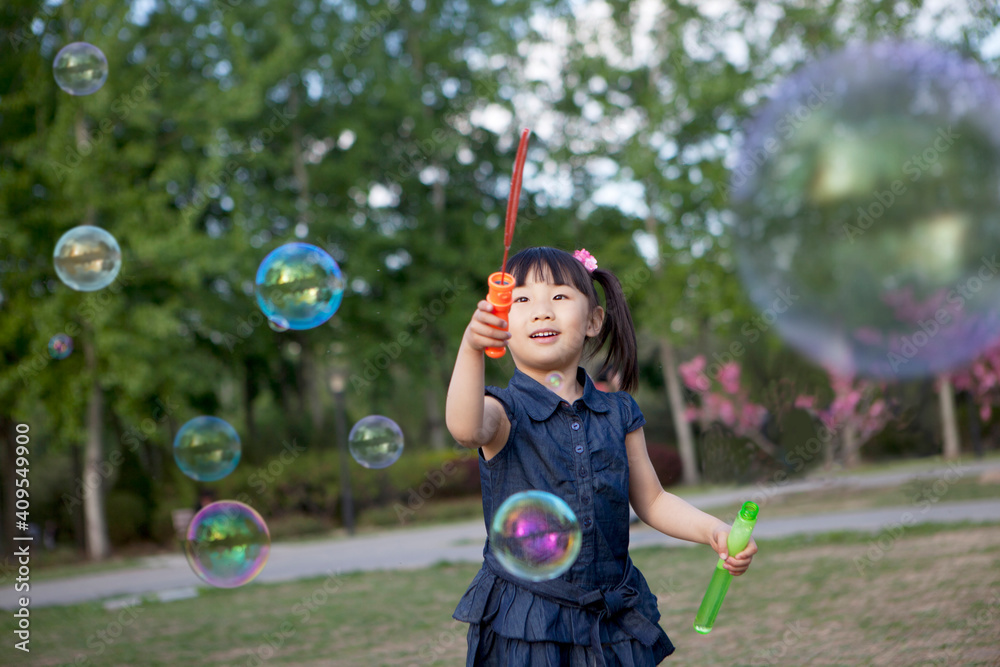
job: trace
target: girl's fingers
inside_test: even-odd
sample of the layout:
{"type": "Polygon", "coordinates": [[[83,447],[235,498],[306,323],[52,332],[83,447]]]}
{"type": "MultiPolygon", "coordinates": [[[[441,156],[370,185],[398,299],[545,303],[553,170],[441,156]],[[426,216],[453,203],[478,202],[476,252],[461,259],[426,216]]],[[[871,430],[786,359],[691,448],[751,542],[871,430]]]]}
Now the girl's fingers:
{"type": "Polygon", "coordinates": [[[751,540],[746,549],[735,555],[736,558],[741,559],[745,559],[749,560],[754,555],[758,552],[758,548],[755,542],[751,540]]]}
{"type": "Polygon", "coordinates": [[[728,557],[725,562],[725,567],[736,576],[745,572],[750,566],[752,559],[751,555],[744,556],[747,552],[745,551],[735,557],[728,557]]]}
{"type": "Polygon", "coordinates": [[[495,328],[488,322],[481,320],[474,319],[470,326],[471,333],[490,340],[492,345],[492,341],[505,341],[510,338],[511,334],[504,329],[495,328]]]}
{"type": "Polygon", "coordinates": [[[505,330],[507,327],[507,322],[501,318],[495,315],[481,311],[477,311],[473,316],[473,320],[495,327],[498,327],[505,330]]]}
{"type": "Polygon", "coordinates": [[[506,347],[507,343],[506,339],[501,339],[478,335],[474,335],[472,341],[473,345],[480,349],[483,349],[495,347],[506,347]]]}

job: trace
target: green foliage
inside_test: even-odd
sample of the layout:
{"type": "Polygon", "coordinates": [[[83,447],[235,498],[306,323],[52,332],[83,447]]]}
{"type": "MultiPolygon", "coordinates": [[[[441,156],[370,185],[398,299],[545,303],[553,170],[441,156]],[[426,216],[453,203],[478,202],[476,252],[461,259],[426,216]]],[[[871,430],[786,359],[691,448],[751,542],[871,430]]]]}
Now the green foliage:
{"type": "MultiPolygon", "coordinates": [[[[134,457],[115,471],[113,496],[141,535],[162,534],[166,507],[193,503],[195,486],[172,471],[171,436],[188,418],[209,413],[232,422],[244,440],[244,463],[216,488],[223,495],[255,492],[250,476],[272,463],[280,442],[297,441],[308,450],[256,495],[266,511],[336,514],[339,490],[329,378],[335,368],[346,374],[348,422],[376,412],[393,417],[408,436],[405,458],[387,472],[351,470],[359,507],[390,501],[419,484],[449,456],[443,418],[445,393],[459,339],[501,253],[502,226],[517,135],[522,125],[535,128],[514,250],[533,244],[588,248],[624,281],[640,336],[644,383],[652,390],[663,386],[656,345],[666,335],[689,356],[747,342],[746,375],[762,393],[778,375],[810,381],[815,370],[782,347],[771,331],[750,343],[742,329],[755,315],[739,284],[726,231],[726,156],[739,139],[739,126],[772,84],[810,56],[857,38],[914,33],[920,2],[741,3],[720,17],[700,5],[670,0],[648,20],[637,3],[611,2],[599,36],[572,3],[552,0],[493,3],[161,2],[139,7],[105,0],[66,0],[59,5],[11,0],[0,7],[0,293],[0,404],[5,415],[45,430],[48,456],[70,490],[79,485],[69,452],[85,443],[88,403],[98,389],[105,399],[105,459],[135,441],[134,457]],[[322,246],[339,261],[349,285],[341,309],[329,324],[304,332],[275,333],[266,326],[253,297],[254,271],[268,251],[296,239],[322,246]],[[60,234],[81,223],[98,224],[114,234],[123,250],[122,273],[110,287],[97,293],[74,292],[57,280],[50,257],[60,234]],[[55,87],[50,64],[60,46],[79,39],[99,46],[109,58],[109,81],[94,95],[74,98],[55,87]],[[547,47],[566,50],[555,71],[539,75],[527,69],[529,55],[547,47]],[[50,360],[46,342],[58,332],[71,332],[77,350],[65,361],[50,360]],[[513,118],[505,127],[483,121],[486,109],[513,118]],[[745,42],[746,58],[727,56],[731,41],[745,42]],[[154,429],[139,441],[127,435],[151,423],[154,429]]],[[[957,34],[935,37],[977,54],[997,21],[995,8],[975,5],[957,34]]],[[[487,381],[504,385],[513,368],[509,359],[489,365],[487,381]]],[[[67,522],[49,486],[38,506],[67,522]]],[[[475,479],[447,482],[468,491],[475,479]]]]}

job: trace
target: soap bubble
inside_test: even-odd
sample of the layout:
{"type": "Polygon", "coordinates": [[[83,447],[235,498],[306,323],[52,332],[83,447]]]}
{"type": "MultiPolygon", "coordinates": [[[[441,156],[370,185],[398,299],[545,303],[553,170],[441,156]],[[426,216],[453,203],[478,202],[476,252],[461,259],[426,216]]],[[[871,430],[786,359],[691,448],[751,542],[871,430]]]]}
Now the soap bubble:
{"type": "Polygon", "coordinates": [[[241,442],[235,429],[227,422],[219,418],[208,416],[200,416],[186,422],[177,433],[173,446],[174,457],[182,472],[193,479],[204,482],[216,481],[225,477],[235,468],[241,458],[241,442]]]}
{"type": "Polygon", "coordinates": [[[208,505],[195,514],[186,531],[185,552],[191,568],[201,579],[214,586],[222,588],[232,588],[244,585],[257,576],[266,564],[269,555],[270,541],[269,531],[262,517],[251,507],[236,501],[222,500],[208,505]]]}
{"type": "Polygon", "coordinates": [[[746,140],[732,177],[731,201],[738,221],[734,228],[741,277],[752,301],[764,312],[745,325],[762,332],[772,328],[803,353],[835,372],[901,379],[931,375],[967,364],[1000,336],[1000,279],[992,280],[1000,270],[996,255],[1000,238],[1000,86],[978,64],[933,47],[905,43],[885,42],[848,49],[805,67],[783,83],[746,132],[746,140]]]}
{"type": "Polygon", "coordinates": [[[489,541],[493,554],[505,569],[516,576],[533,581],[540,581],[558,577],[571,567],[578,555],[581,546],[582,534],[577,518],[569,506],[559,497],[546,492],[532,490],[513,494],[504,501],[495,513],[491,527],[489,541]]]}
{"type": "Polygon", "coordinates": [[[297,330],[311,329],[322,324],[331,318],[338,308],[343,297],[344,283],[339,266],[327,252],[313,245],[297,242],[283,245],[267,255],[259,267],[256,276],[256,293],[259,306],[269,320],[284,320],[288,327],[297,330]]]}
{"type": "Polygon", "coordinates": [[[552,389],[556,389],[560,387],[563,381],[563,376],[558,372],[550,372],[546,377],[546,385],[552,389]]]}
{"type": "Polygon", "coordinates": [[[401,429],[392,419],[379,415],[370,415],[358,421],[351,429],[348,440],[350,453],[358,463],[366,468],[375,469],[381,469],[393,464],[400,458],[404,445],[404,438],[401,429]]]}
{"type": "Polygon", "coordinates": [[[61,360],[66,358],[73,352],[73,342],[70,336],[60,333],[53,336],[48,343],[48,348],[50,357],[57,360],[61,360]]]}
{"type": "Polygon", "coordinates": [[[53,64],[53,71],[55,79],[60,88],[71,95],[80,96],[92,94],[102,87],[108,77],[108,62],[102,51],[95,46],[85,42],[75,42],[65,46],[58,52],[53,64]]]}
{"type": "Polygon", "coordinates": [[[77,291],[96,291],[109,285],[117,276],[121,267],[121,252],[117,241],[112,235],[102,228],[90,225],[81,225],[73,228],[63,234],[57,243],[54,252],[54,264],[57,275],[64,284],[77,291]]]}
{"type": "Polygon", "coordinates": [[[286,332],[289,328],[287,320],[280,316],[275,316],[267,320],[270,328],[274,331],[280,333],[286,332]]]}

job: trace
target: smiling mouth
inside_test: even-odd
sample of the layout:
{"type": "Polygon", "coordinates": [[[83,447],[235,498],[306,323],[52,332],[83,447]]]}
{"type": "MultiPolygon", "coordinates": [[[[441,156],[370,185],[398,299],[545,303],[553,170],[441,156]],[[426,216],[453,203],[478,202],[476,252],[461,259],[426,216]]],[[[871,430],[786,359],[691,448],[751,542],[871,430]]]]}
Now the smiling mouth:
{"type": "Polygon", "coordinates": [[[542,339],[550,339],[556,337],[560,333],[551,331],[530,334],[530,338],[535,340],[542,339]]]}

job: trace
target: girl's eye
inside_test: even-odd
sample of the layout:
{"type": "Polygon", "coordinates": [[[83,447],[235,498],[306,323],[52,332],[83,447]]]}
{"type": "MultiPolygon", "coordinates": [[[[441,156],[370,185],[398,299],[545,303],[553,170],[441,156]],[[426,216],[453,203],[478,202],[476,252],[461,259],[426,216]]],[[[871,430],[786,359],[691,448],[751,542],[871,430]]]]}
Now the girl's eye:
{"type": "Polygon", "coordinates": [[[553,297],[554,299],[567,298],[566,295],[560,294],[558,294],[553,297]]]}
{"type": "Polygon", "coordinates": [[[513,300],[514,303],[525,301],[527,301],[527,297],[526,297],[520,296],[522,297],[518,297],[513,300]]]}

